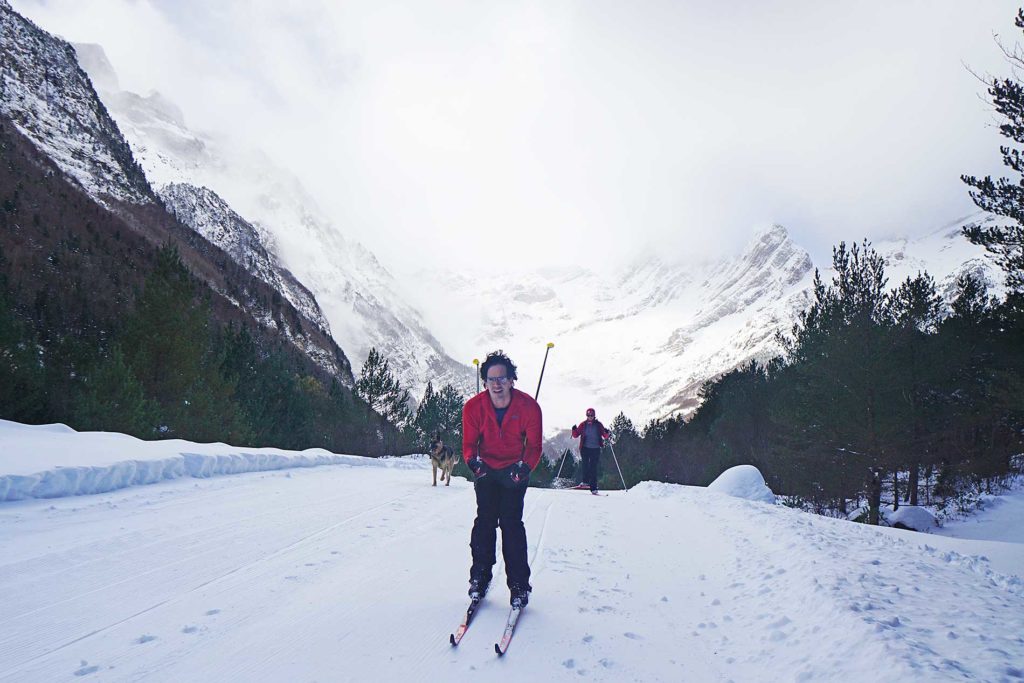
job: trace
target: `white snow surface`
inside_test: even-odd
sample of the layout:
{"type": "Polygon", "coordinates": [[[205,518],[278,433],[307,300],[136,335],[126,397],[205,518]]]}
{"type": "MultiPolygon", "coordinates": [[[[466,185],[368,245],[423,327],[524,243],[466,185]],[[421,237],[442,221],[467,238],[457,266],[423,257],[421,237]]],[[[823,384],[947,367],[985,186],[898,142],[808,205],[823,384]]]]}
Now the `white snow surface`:
{"type": "Polygon", "coordinates": [[[767,485],[761,473],[754,465],[738,465],[727,470],[720,475],[708,486],[709,490],[734,497],[773,504],[776,502],[775,495],[767,485]]]}
{"type": "MultiPolygon", "coordinates": [[[[396,459],[383,466],[355,467],[368,459],[353,457],[343,464],[199,479],[181,478],[94,495],[0,503],[0,681],[193,681],[536,680],[659,681],[873,680],[881,671],[889,681],[1014,680],[1024,675],[1024,585],[1019,575],[996,571],[985,558],[965,552],[975,541],[939,537],[940,551],[926,534],[874,528],[687,487],[648,482],[601,498],[576,491],[529,489],[524,513],[534,592],[506,657],[498,659],[492,651],[508,611],[503,566],[496,566],[495,585],[458,649],[447,644],[465,606],[469,532],[476,509],[472,488],[463,478],[435,488],[424,458],[396,459]]],[[[27,429],[35,440],[22,439],[5,423],[0,473],[23,460],[67,466],[103,466],[121,457],[102,450],[114,435],[77,434],[58,426],[27,429]]],[[[1006,566],[1024,567],[1024,544],[1006,542],[1006,566]]],[[[201,453],[206,445],[192,444],[180,448],[201,453]]]]}
{"type": "Polygon", "coordinates": [[[948,521],[935,533],[954,538],[974,539],[988,541],[1000,541],[1024,544],[1024,478],[1019,478],[1014,489],[1001,495],[986,495],[982,497],[982,506],[979,511],[963,519],[948,521]]]}

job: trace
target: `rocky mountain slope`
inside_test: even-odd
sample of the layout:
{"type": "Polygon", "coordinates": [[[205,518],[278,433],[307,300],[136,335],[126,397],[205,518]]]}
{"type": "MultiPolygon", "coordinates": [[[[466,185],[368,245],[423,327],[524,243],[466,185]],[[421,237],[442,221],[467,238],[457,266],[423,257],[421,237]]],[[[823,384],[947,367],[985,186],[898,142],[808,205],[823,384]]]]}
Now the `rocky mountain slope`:
{"type": "MultiPolygon", "coordinates": [[[[416,400],[429,380],[438,385],[449,381],[468,392],[473,381],[472,367],[454,360],[423,322],[420,312],[408,303],[399,283],[368,249],[344,236],[319,208],[300,180],[253,147],[243,147],[189,129],[179,109],[156,92],[144,96],[120,90],[116,74],[99,45],[76,45],[79,56],[147,174],[163,197],[170,192],[164,188],[187,186],[209,188],[260,235],[262,248],[277,254],[293,275],[316,296],[335,340],[351,355],[358,368],[373,346],[383,354],[416,400]]],[[[206,225],[206,232],[226,240],[230,229],[216,211],[200,216],[210,206],[194,202],[193,222],[206,225]]],[[[245,245],[222,243],[246,264],[259,259],[245,252],[245,245]]]]}
{"type": "MultiPolygon", "coordinates": [[[[117,219],[102,221],[104,225],[121,224],[145,238],[153,250],[170,242],[176,245],[189,269],[221,299],[212,308],[225,320],[247,319],[271,337],[280,335],[292,342],[321,370],[349,386],[353,382],[349,360],[330,336],[324,319],[308,290],[298,299],[299,307],[280,299],[279,288],[288,281],[284,291],[304,291],[290,275],[238,268],[233,257],[226,256],[233,244],[215,242],[215,232],[197,233],[167,213],[117,126],[93,88],[92,82],[79,65],[75,50],[64,41],[49,34],[12,10],[7,0],[0,0],[0,91],[0,119],[9,121],[16,131],[53,162],[67,178],[117,219]],[[229,312],[226,307],[235,307],[242,316],[229,312]]],[[[182,190],[167,195],[180,200],[182,190]]],[[[274,265],[264,257],[264,265],[272,271],[274,265]]],[[[45,227],[36,222],[36,228],[45,232],[45,227]]]]}

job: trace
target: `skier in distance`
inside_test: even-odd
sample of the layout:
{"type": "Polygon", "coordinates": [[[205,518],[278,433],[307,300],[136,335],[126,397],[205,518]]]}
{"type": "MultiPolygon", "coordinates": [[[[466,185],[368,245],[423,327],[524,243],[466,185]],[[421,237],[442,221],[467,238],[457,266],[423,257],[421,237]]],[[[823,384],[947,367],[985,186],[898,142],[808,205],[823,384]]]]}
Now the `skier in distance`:
{"type": "Polygon", "coordinates": [[[596,412],[594,408],[587,408],[586,413],[586,419],[578,425],[572,426],[572,438],[580,438],[579,447],[583,468],[583,483],[589,485],[591,493],[597,493],[597,472],[600,453],[606,441],[611,435],[602,423],[596,419],[596,412]]]}

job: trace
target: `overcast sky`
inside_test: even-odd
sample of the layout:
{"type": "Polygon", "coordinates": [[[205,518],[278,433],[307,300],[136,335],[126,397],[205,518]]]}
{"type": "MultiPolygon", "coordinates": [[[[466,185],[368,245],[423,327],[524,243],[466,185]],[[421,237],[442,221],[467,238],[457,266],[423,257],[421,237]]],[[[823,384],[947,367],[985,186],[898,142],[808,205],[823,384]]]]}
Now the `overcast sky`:
{"type": "Polygon", "coordinates": [[[71,41],[101,43],[127,91],[158,90],[180,105],[191,128],[246,137],[299,175],[344,233],[366,243],[387,264],[400,265],[427,259],[527,266],[577,263],[603,268],[655,247],[662,256],[682,259],[736,251],[763,225],[779,222],[818,260],[838,241],[925,234],[973,210],[959,174],[1001,173],[992,109],[981,97],[985,89],[968,71],[1007,73],[992,34],[1012,45],[1020,34],[1013,26],[1017,0],[751,1],[444,1],[12,0],[16,10],[71,41]]]}

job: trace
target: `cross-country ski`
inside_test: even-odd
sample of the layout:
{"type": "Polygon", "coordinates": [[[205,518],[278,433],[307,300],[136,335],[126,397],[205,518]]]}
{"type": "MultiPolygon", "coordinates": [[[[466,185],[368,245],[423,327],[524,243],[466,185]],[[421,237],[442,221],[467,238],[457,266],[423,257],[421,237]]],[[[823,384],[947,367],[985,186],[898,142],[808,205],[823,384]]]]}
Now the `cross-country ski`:
{"type": "Polygon", "coordinates": [[[513,607],[509,612],[501,639],[494,645],[495,653],[500,656],[506,654],[514,634],[517,623],[524,608],[519,608],[513,607]]]}
{"type": "Polygon", "coordinates": [[[453,647],[458,645],[467,631],[475,614],[479,607],[482,600],[478,598],[471,601],[469,606],[462,621],[456,630],[450,634],[450,643],[453,647]]]}

